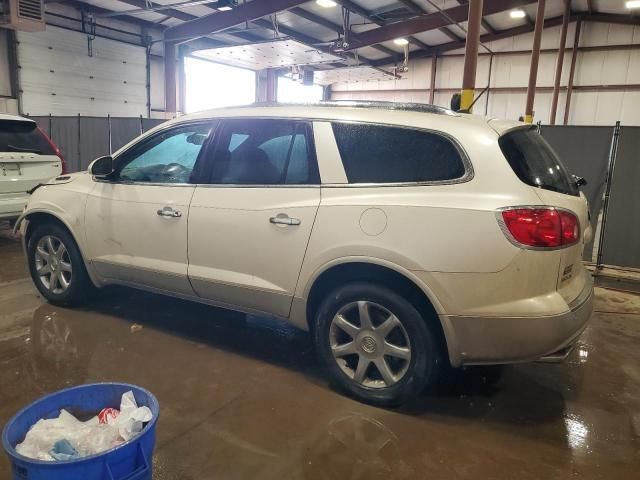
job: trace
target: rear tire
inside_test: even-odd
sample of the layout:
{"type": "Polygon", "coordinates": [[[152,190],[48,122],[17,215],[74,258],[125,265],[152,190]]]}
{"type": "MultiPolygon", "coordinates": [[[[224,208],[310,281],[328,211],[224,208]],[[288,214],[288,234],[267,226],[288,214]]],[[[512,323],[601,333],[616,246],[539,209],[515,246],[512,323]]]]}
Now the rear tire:
{"type": "Polygon", "coordinates": [[[56,305],[67,306],[78,304],[84,300],[93,285],[87,273],[84,261],[74,240],[67,230],[56,224],[51,223],[37,226],[27,242],[27,254],[30,273],[33,281],[40,294],[49,302],[56,305]]]}
{"type": "Polygon", "coordinates": [[[382,407],[397,406],[421,394],[426,387],[435,384],[443,359],[436,341],[436,336],[427,322],[410,302],[390,289],[370,283],[355,282],[341,286],[328,295],[321,303],[316,316],[313,334],[316,349],[322,361],[327,365],[331,378],[341,389],[360,401],[382,407]]]}

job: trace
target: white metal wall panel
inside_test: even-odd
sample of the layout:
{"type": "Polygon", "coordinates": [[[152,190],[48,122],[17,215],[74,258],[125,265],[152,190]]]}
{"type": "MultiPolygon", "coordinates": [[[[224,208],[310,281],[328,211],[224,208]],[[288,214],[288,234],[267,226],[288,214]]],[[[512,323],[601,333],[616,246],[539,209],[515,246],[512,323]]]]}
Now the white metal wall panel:
{"type": "Polygon", "coordinates": [[[33,115],[73,115],[77,114],[103,116],[107,114],[114,116],[131,116],[146,115],[146,53],[144,48],[96,37],[93,41],[93,56],[89,56],[87,35],[49,26],[46,31],[33,33],[18,32],[18,56],[20,67],[20,83],[22,91],[22,107],[24,112],[33,115]]]}
{"type": "Polygon", "coordinates": [[[150,81],[151,89],[150,93],[151,99],[151,110],[164,110],[164,104],[165,100],[164,95],[164,62],[162,58],[152,57],[150,63],[150,81]]]}
{"type": "Polygon", "coordinates": [[[8,55],[8,31],[0,28],[0,96],[11,96],[10,79],[10,73],[8,55]]]}
{"type": "MultiPolygon", "coordinates": [[[[619,119],[624,125],[640,125],[640,91],[623,86],[640,84],[640,27],[594,23],[583,23],[580,46],[595,46],[629,44],[638,44],[639,48],[604,51],[582,51],[578,54],[569,122],[578,125],[610,125],[619,119]],[[615,91],[600,91],[580,90],[580,88],[599,85],[614,86],[615,91]]],[[[334,84],[332,96],[336,98],[380,99],[415,98],[427,102],[430,79],[431,59],[418,59],[410,61],[410,71],[404,74],[402,80],[334,84]],[[403,93],[380,92],[379,91],[401,89],[403,93]],[[362,92],[355,97],[355,92],[362,92]]],[[[527,88],[530,64],[531,33],[494,42],[489,45],[496,51],[528,51],[524,53],[494,56],[492,68],[491,88],[527,88]]],[[[526,96],[524,91],[492,91],[489,96],[488,115],[504,118],[516,119],[523,114],[526,96]]],[[[443,56],[438,59],[436,85],[438,89],[461,89],[463,56],[443,56]]],[[[554,81],[556,57],[556,52],[541,53],[537,83],[539,87],[551,87],[554,81]]],[[[535,119],[548,124],[552,94],[548,91],[537,91],[535,102],[535,119]]],[[[544,29],[542,48],[558,48],[560,27],[544,29]]],[[[480,56],[475,85],[480,89],[486,86],[489,56],[480,56]]],[[[451,90],[436,92],[434,104],[449,106],[451,90]]],[[[571,63],[571,50],[565,56],[561,85],[566,87],[571,63]]],[[[562,122],[567,89],[562,89],[558,104],[557,120],[562,122]]],[[[476,113],[485,113],[485,99],[480,99],[473,108],[476,113]]],[[[572,47],[575,24],[569,26],[567,45],[572,47]]]]}

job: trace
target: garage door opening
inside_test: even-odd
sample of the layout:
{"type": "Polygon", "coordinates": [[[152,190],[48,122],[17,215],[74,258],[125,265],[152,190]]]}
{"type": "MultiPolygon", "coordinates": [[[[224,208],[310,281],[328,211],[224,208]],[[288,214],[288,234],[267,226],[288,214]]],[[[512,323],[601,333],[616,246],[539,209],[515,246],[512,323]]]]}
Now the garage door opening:
{"type": "Polygon", "coordinates": [[[255,101],[255,91],[256,73],[250,70],[215,63],[191,57],[185,57],[185,107],[186,113],[221,107],[251,104],[255,101]]]}
{"type": "Polygon", "coordinates": [[[304,85],[301,83],[290,79],[286,77],[278,77],[277,100],[280,103],[309,103],[318,102],[323,99],[323,87],[320,85],[304,85]]]}

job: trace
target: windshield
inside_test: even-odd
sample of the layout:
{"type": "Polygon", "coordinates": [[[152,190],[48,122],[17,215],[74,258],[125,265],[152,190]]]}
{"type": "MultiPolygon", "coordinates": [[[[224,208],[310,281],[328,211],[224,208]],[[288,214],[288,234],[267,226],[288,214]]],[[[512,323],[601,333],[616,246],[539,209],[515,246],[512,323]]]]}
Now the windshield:
{"type": "Polygon", "coordinates": [[[535,127],[528,129],[519,129],[503,135],[499,140],[500,147],[510,165],[521,181],[532,186],[575,196],[579,196],[579,190],[563,163],[543,137],[536,132],[535,127]]]}

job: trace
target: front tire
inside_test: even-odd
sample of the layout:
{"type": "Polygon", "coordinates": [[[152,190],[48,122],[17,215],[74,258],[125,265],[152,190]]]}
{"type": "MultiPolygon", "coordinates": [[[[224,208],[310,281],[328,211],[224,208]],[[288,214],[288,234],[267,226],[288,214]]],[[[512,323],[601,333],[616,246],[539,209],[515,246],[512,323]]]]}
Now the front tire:
{"type": "Polygon", "coordinates": [[[33,281],[40,294],[49,302],[56,305],[65,306],[79,304],[86,296],[87,290],[91,285],[82,256],[74,240],[67,230],[56,224],[46,224],[37,226],[29,238],[27,246],[27,253],[30,273],[33,281]]]}
{"type": "Polygon", "coordinates": [[[435,382],[442,359],[434,334],[425,320],[410,302],[390,289],[370,283],[354,282],[339,287],[326,297],[318,309],[314,331],[314,342],[321,359],[327,366],[333,381],[350,395],[363,402],[384,407],[395,406],[419,395],[425,388],[435,382]]]}

